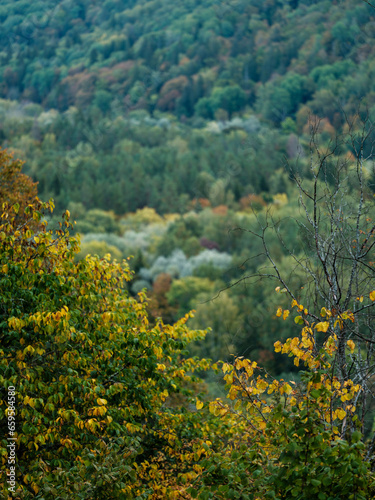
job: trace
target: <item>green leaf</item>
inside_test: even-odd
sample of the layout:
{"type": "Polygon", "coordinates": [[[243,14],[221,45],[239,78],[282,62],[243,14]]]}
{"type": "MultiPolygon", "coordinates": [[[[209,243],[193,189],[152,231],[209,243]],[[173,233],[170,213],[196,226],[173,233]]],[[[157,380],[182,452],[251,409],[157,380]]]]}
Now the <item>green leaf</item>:
{"type": "Polygon", "coordinates": [[[321,392],[320,391],[316,389],[312,389],[310,393],[313,398],[317,399],[321,396],[321,392]]]}
{"type": "Polygon", "coordinates": [[[351,438],[353,443],[356,443],[360,441],[362,437],[362,433],[357,430],[352,433],[351,438]]]}
{"type": "Polygon", "coordinates": [[[313,486],[318,487],[321,485],[321,481],[320,481],[316,479],[311,479],[310,481],[313,486]]]}

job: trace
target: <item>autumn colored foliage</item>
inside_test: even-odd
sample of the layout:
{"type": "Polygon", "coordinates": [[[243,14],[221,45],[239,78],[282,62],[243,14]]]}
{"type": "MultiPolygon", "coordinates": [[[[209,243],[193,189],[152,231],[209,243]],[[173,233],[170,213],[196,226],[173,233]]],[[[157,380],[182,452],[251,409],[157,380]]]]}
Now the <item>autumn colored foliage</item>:
{"type": "MultiPolygon", "coordinates": [[[[276,316],[288,322],[296,310],[294,323],[300,334],[275,344],[275,352],[293,357],[295,367],[304,367],[298,382],[272,378],[255,362],[239,356],[231,362],[212,363],[208,360],[189,357],[187,347],[191,342],[204,339],[206,331],[188,329],[187,322],[191,312],[170,326],[157,317],[149,321],[146,295],[142,292],[133,297],[127,292],[132,275],[127,262],[92,256],[76,261],[80,241],[71,235],[70,212],[64,211],[58,230],[49,230],[45,216],[55,208],[52,200],[45,204],[36,198],[31,202],[25,202],[21,221],[19,202],[2,204],[0,231],[0,418],[0,464],[1,468],[0,491],[4,498],[38,499],[230,499],[366,500],[375,496],[372,450],[363,431],[357,404],[363,387],[349,378],[342,380],[334,371],[341,330],[354,319],[351,311],[340,312],[323,307],[315,322],[305,306],[293,299],[290,309],[277,308],[276,316]],[[7,480],[8,461],[7,390],[14,386],[16,397],[16,487],[10,490],[7,480]],[[219,374],[219,365],[226,385],[227,399],[210,400],[201,390],[202,381],[193,374],[211,368],[219,374]]],[[[375,290],[357,299],[370,306],[375,300],[375,290]]],[[[350,338],[343,347],[348,355],[359,350],[350,338]]],[[[165,275],[160,281],[160,295],[164,294],[169,285],[165,275]]],[[[163,307],[159,296],[157,306],[163,307]]]]}
{"type": "MultiPolygon", "coordinates": [[[[50,232],[42,218],[44,212],[53,210],[53,204],[36,201],[25,208],[28,223],[17,224],[18,205],[3,206],[0,233],[1,348],[0,377],[3,392],[0,403],[1,431],[1,468],[4,473],[7,462],[7,440],[5,391],[10,386],[16,387],[17,403],[17,488],[14,498],[167,498],[178,498],[180,487],[176,481],[189,481],[195,449],[201,441],[210,440],[210,428],[200,427],[198,415],[187,410],[195,370],[204,370],[209,362],[182,356],[188,342],[205,337],[205,332],[189,330],[186,326],[187,316],[172,326],[159,322],[153,327],[149,326],[144,293],[132,299],[127,292],[127,283],[132,278],[127,263],[110,262],[109,258],[88,257],[77,263],[73,259],[78,247],[78,240],[69,236],[69,212],[65,212],[60,229],[50,232]],[[178,410],[172,409],[168,397],[179,392],[184,403],[178,410]],[[42,228],[36,232],[30,227],[35,220],[40,222],[42,228]]],[[[0,488],[4,495],[7,490],[6,475],[3,473],[0,488]]]]}
{"type": "MultiPolygon", "coordinates": [[[[291,305],[297,309],[295,323],[304,325],[301,335],[275,344],[275,351],[293,356],[296,364],[303,363],[306,369],[301,376],[301,382],[277,380],[263,373],[258,364],[242,357],[236,358],[233,364],[224,363],[222,369],[228,390],[229,404],[219,399],[208,404],[209,412],[231,421],[234,429],[230,445],[224,453],[217,453],[204,460],[202,464],[206,472],[189,491],[194,494],[199,491],[214,491],[214,496],[209,498],[249,498],[261,500],[268,498],[286,499],[295,498],[309,500],[349,499],[364,500],[372,498],[375,492],[375,478],[371,471],[370,463],[365,460],[366,446],[362,441],[361,426],[356,405],[361,387],[350,380],[342,381],[334,374],[333,367],[339,344],[334,328],[342,328],[345,320],[351,320],[352,314],[348,312],[338,315],[323,308],[321,315],[325,320],[310,324],[306,318],[308,310],[294,300],[291,305]]],[[[350,339],[345,349],[353,353],[357,345],[350,339]]],[[[278,309],[277,315],[287,319],[291,311],[278,309]]],[[[203,402],[197,400],[197,409],[204,408],[203,402]]],[[[375,300],[375,292],[368,299],[375,300]]]]}
{"type": "Polygon", "coordinates": [[[37,183],[32,182],[31,178],[21,172],[24,162],[18,159],[14,160],[13,158],[13,154],[0,147],[0,204],[7,202],[10,204],[18,203],[20,206],[20,212],[21,214],[27,203],[34,199],[37,194],[37,183]]]}

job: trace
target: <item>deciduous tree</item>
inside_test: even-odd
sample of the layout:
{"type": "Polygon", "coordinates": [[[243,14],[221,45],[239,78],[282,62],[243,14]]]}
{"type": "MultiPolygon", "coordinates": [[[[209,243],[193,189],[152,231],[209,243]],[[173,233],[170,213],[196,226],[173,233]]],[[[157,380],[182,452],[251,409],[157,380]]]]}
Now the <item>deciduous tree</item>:
{"type": "MultiPolygon", "coordinates": [[[[102,259],[90,257],[75,263],[74,256],[78,249],[78,241],[70,236],[69,211],[65,212],[59,229],[54,232],[49,229],[42,214],[53,210],[53,204],[37,201],[25,207],[25,219],[20,223],[17,217],[19,206],[3,204],[0,229],[0,291],[2,299],[0,309],[0,388],[1,468],[5,473],[7,465],[6,391],[11,386],[15,387],[17,412],[16,417],[17,458],[15,498],[82,498],[182,498],[191,477],[195,477],[196,452],[206,453],[201,444],[213,438],[210,426],[201,426],[198,415],[187,410],[193,387],[193,371],[206,369],[209,362],[186,357],[185,347],[189,342],[203,338],[206,332],[189,330],[186,325],[189,314],[173,325],[166,325],[159,319],[154,326],[149,326],[144,293],[132,299],[126,291],[126,283],[132,278],[127,263],[111,262],[109,256],[102,259]],[[181,403],[172,409],[170,396],[178,392],[181,403]]],[[[4,472],[0,485],[3,496],[9,493],[4,472]]]]}
{"type": "Polygon", "coordinates": [[[18,215],[22,214],[26,204],[33,200],[37,193],[37,183],[33,182],[31,178],[21,172],[24,162],[18,159],[13,159],[13,154],[0,147],[0,205],[5,202],[12,204],[17,203],[20,205],[18,215]]]}

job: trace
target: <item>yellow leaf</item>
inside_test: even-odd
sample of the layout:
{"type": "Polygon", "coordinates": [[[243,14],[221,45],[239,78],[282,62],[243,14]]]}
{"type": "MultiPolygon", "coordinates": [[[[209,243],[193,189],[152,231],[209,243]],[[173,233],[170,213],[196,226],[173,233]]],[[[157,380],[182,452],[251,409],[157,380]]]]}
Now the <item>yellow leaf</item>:
{"type": "Polygon", "coordinates": [[[224,363],[222,369],[222,370],[225,374],[227,371],[230,371],[231,367],[228,363],[224,363]]]}
{"type": "Polygon", "coordinates": [[[282,345],[280,341],[278,341],[274,343],[275,351],[276,352],[280,352],[282,348],[282,345]]]}
{"type": "Polygon", "coordinates": [[[337,409],[335,413],[337,417],[341,420],[343,420],[346,415],[346,413],[343,409],[339,408],[340,409],[337,409]]]}
{"type": "Polygon", "coordinates": [[[241,400],[237,400],[234,406],[234,408],[237,412],[241,407],[241,400]]]}
{"type": "Polygon", "coordinates": [[[29,351],[32,355],[35,351],[35,349],[30,345],[26,347],[23,351],[24,354],[28,353],[29,351]]]}
{"type": "Polygon", "coordinates": [[[256,385],[258,389],[262,392],[263,392],[268,388],[268,384],[264,379],[258,378],[256,385]]]}
{"type": "Polygon", "coordinates": [[[369,296],[370,296],[371,301],[375,301],[375,290],[371,291],[373,292],[370,292],[369,296]]]}
{"type": "Polygon", "coordinates": [[[298,303],[294,298],[291,304],[291,307],[298,306],[298,303]]]}
{"type": "Polygon", "coordinates": [[[351,340],[348,340],[347,343],[348,347],[350,348],[351,352],[354,352],[355,347],[355,343],[351,340]]]}
{"type": "Polygon", "coordinates": [[[97,401],[98,405],[103,405],[107,404],[107,400],[105,399],[98,398],[97,401]]]}
{"type": "Polygon", "coordinates": [[[196,406],[197,410],[199,410],[203,408],[204,404],[204,403],[197,399],[196,406]]]}
{"type": "Polygon", "coordinates": [[[290,313],[290,311],[288,310],[284,310],[283,315],[283,319],[286,320],[290,313]]]}
{"type": "Polygon", "coordinates": [[[227,396],[229,399],[234,400],[235,400],[237,395],[238,389],[236,386],[232,385],[227,396]]]}
{"type": "Polygon", "coordinates": [[[108,323],[111,319],[111,313],[109,312],[105,312],[102,314],[102,318],[104,323],[108,323]]]}
{"type": "Polygon", "coordinates": [[[315,325],[315,329],[319,332],[327,332],[327,331],[329,327],[329,322],[320,322],[315,325]]]}
{"type": "Polygon", "coordinates": [[[291,387],[288,383],[287,383],[282,386],[283,388],[283,392],[287,394],[288,395],[292,393],[293,391],[291,387]]]}
{"type": "Polygon", "coordinates": [[[280,307],[277,309],[276,316],[279,317],[281,316],[283,312],[281,307],[280,307]]]}
{"type": "Polygon", "coordinates": [[[352,321],[353,323],[354,321],[354,317],[353,313],[351,313],[347,311],[345,312],[341,315],[342,319],[348,319],[352,321]]]}
{"type": "Polygon", "coordinates": [[[338,326],[337,325],[338,323],[341,330],[343,327],[343,322],[339,317],[334,323],[334,327],[338,326]]]}

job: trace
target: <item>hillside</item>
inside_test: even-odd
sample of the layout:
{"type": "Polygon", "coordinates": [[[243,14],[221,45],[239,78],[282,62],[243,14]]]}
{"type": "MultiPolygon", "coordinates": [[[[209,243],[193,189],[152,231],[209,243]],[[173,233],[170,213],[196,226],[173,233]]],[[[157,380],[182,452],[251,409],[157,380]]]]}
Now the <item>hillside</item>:
{"type": "Polygon", "coordinates": [[[29,159],[25,171],[39,181],[39,191],[44,197],[54,196],[61,209],[72,201],[82,201],[86,208],[112,209],[120,214],[150,205],[159,212],[186,211],[189,199],[210,197],[206,185],[220,182],[216,189],[223,192],[221,199],[236,200],[253,193],[277,193],[270,178],[282,165],[282,156],[296,156],[296,138],[308,132],[308,115],[323,117],[324,128],[329,137],[341,131],[347,117],[355,115],[360,99],[364,98],[372,117],[374,101],[374,10],[362,1],[240,1],[225,3],[209,1],[169,2],[165,0],[136,2],[119,1],[93,2],[84,0],[79,2],[1,2],[0,20],[2,24],[0,62],[0,141],[29,159]],[[172,199],[165,200],[172,191],[172,199]]]}
{"type": "MultiPolygon", "coordinates": [[[[272,353],[274,340],[289,334],[272,321],[276,298],[267,301],[273,285],[263,284],[261,292],[241,287],[228,290],[219,303],[201,304],[231,282],[259,271],[266,261],[258,241],[245,231],[257,227],[253,212],[272,211],[278,219],[300,216],[298,191],[290,180],[290,168],[297,168],[306,179],[311,179],[309,118],[321,117],[319,143],[326,148],[338,133],[346,133],[361,100],[372,118],[375,110],[372,72],[374,57],[374,10],[360,0],[339,2],[313,2],[239,1],[228,3],[206,1],[174,2],[161,1],[55,2],[2,2],[0,9],[4,41],[0,55],[0,140],[26,161],[24,171],[37,180],[40,199],[54,198],[58,214],[67,207],[78,222],[75,230],[82,234],[82,257],[89,253],[103,256],[108,252],[118,259],[134,255],[131,265],[136,273],[132,294],[146,286],[151,298],[151,315],[174,321],[192,309],[197,309],[196,327],[214,326],[216,342],[199,345],[199,353],[225,358],[232,352],[242,353],[248,348],[276,374],[293,368],[284,362],[278,367],[272,353]]],[[[336,166],[354,158],[352,145],[346,138],[328,166],[330,184],[334,183],[336,166]]],[[[297,255],[304,251],[299,229],[283,224],[284,242],[297,255]]],[[[292,264],[288,252],[273,235],[270,243],[278,263],[287,271],[292,264]]],[[[375,192],[375,175],[367,164],[369,187],[375,192]]],[[[365,155],[372,153],[372,135],[365,144],[365,155]]],[[[301,288],[304,278],[297,276],[295,286],[301,288]]]]}
{"type": "Polygon", "coordinates": [[[0,97],[30,101],[63,111],[74,105],[83,110],[94,105],[106,114],[114,103],[125,112],[135,109],[145,109],[151,114],[156,111],[171,112],[180,117],[224,118],[251,108],[277,126],[288,116],[294,117],[304,103],[337,126],[341,123],[333,98],[342,99],[347,112],[359,97],[373,93],[372,77],[374,53],[373,38],[374,34],[373,11],[368,5],[358,0],[334,1],[234,1],[230,2],[200,1],[116,1],[96,2],[83,1],[1,2],[0,19],[3,26],[0,76],[3,81],[0,97]]]}
{"type": "MultiPolygon", "coordinates": [[[[22,164],[0,149],[0,294],[3,302],[0,311],[0,431],[1,491],[3,498],[38,499],[75,498],[177,500],[296,498],[301,500],[366,499],[375,498],[374,457],[374,319],[375,291],[373,287],[374,205],[364,179],[365,163],[340,164],[334,182],[329,184],[325,160],[319,163],[300,194],[308,220],[296,221],[297,204],[286,205],[287,195],[276,197],[267,214],[275,219],[282,213],[284,223],[273,228],[268,225],[262,197],[253,198],[253,212],[227,213],[250,228],[242,248],[255,239],[251,227],[256,222],[271,229],[255,240],[279,260],[272,262],[278,287],[269,278],[270,265],[255,267],[254,282],[246,288],[259,303],[247,301],[241,291],[236,300],[224,293],[192,319],[212,325],[212,333],[187,320],[194,314],[183,314],[193,290],[201,300],[214,291],[231,258],[228,253],[217,253],[219,243],[202,237],[199,244],[208,248],[187,258],[180,249],[167,258],[160,255],[148,269],[140,267],[139,274],[144,280],[153,279],[153,294],[129,293],[135,286],[127,261],[111,261],[111,255],[80,257],[78,239],[71,236],[70,212],[66,209],[56,231],[47,223],[55,204],[34,198],[35,184],[20,172],[22,164]],[[253,335],[243,355],[215,362],[190,356],[189,352],[223,357],[226,342],[241,336],[243,318],[253,335]],[[272,349],[254,350],[254,328],[259,325],[258,338],[273,337],[272,349]],[[297,372],[272,376],[266,365],[287,368],[289,359],[297,372]],[[293,247],[291,255],[280,256],[282,238],[286,230],[293,247]],[[178,307],[179,320],[155,318],[152,309],[167,310],[170,317],[178,307]],[[216,395],[208,394],[208,386],[199,375],[215,376],[216,395]],[[259,285],[259,277],[266,272],[267,281],[259,285]],[[222,330],[229,325],[235,332],[222,330]]],[[[142,241],[152,247],[183,241],[185,253],[195,249],[201,227],[222,231],[225,205],[182,216],[159,217],[151,208],[140,210],[121,221],[128,229],[116,242],[142,241]]],[[[101,210],[87,210],[84,223],[115,229],[119,221],[101,210]]],[[[252,266],[259,264],[258,255],[251,255],[252,266]]],[[[115,234],[106,234],[115,243],[115,234]]]]}

